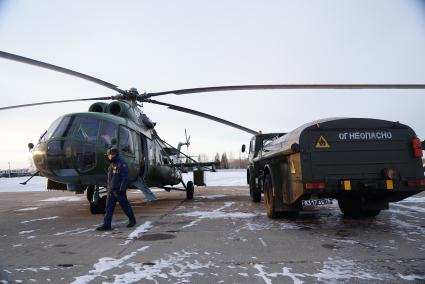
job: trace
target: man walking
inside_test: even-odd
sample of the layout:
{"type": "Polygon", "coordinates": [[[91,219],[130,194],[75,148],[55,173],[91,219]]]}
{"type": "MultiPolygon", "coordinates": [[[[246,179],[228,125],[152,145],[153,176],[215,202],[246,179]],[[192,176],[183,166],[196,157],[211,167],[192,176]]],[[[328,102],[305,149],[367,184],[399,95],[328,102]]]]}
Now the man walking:
{"type": "Polygon", "coordinates": [[[127,216],[129,220],[127,227],[132,227],[135,225],[136,221],[133,211],[129,202],[126,194],[128,178],[128,166],[126,162],[122,160],[119,156],[118,149],[112,148],[107,151],[107,155],[110,165],[108,169],[107,184],[108,191],[106,208],[104,217],[104,221],[103,225],[95,229],[101,231],[111,230],[111,224],[112,218],[117,201],[124,212],[127,216]]]}

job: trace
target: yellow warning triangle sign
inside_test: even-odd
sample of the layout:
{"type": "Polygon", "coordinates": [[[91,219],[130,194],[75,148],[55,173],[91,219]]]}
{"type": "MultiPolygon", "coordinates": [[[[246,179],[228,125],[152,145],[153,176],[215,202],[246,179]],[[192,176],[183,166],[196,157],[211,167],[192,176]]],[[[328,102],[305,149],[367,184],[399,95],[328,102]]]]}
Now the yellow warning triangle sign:
{"type": "Polygon", "coordinates": [[[330,145],[326,140],[323,135],[321,135],[318,140],[315,146],[315,148],[330,148],[330,145]]]}

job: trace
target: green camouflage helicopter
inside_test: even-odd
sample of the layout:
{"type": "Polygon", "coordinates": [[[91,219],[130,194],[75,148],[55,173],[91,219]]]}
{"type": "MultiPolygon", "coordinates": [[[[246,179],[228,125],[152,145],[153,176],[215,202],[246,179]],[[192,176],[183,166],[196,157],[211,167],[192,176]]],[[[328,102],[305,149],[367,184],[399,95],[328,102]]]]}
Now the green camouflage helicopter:
{"type": "Polygon", "coordinates": [[[97,78],[65,68],[6,52],[0,51],[0,57],[6,59],[28,64],[66,74],[87,80],[110,89],[118,93],[112,96],[52,101],[2,107],[0,110],[4,110],[41,105],[81,101],[99,101],[112,100],[110,104],[103,102],[95,102],[89,108],[88,112],[65,114],[54,121],[35,146],[30,143],[34,164],[40,174],[48,179],[48,189],[66,190],[81,193],[86,191],[91,213],[103,213],[106,201],[106,196],[101,197],[105,189],[108,163],[105,157],[105,153],[108,148],[117,147],[122,158],[129,164],[129,185],[142,191],[149,201],[154,201],[156,198],[149,188],[154,187],[162,188],[168,191],[173,190],[185,190],[187,199],[193,199],[194,185],[192,181],[184,183],[182,179],[181,169],[173,164],[173,160],[164,149],[173,147],[161,139],[154,128],[155,124],[141,110],[141,103],[150,103],[164,106],[170,109],[206,118],[238,129],[256,135],[256,131],[229,121],[195,110],[151,99],[154,97],[171,94],[180,95],[186,94],[223,91],[273,89],[423,89],[425,85],[413,84],[378,84],[374,85],[354,84],[294,84],[223,86],[184,89],[147,93],[140,93],[134,88],[124,90],[115,85],[97,78]],[[181,183],[183,188],[173,187],[181,183]]]}

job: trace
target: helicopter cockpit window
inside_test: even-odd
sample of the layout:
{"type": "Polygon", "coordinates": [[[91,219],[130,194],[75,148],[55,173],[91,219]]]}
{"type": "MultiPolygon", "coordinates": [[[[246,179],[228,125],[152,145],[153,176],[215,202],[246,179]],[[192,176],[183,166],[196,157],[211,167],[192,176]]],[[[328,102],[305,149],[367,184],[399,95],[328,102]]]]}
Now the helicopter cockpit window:
{"type": "Polygon", "coordinates": [[[61,122],[62,118],[59,118],[55,120],[44,134],[40,137],[40,141],[45,141],[51,138],[52,135],[59,124],[61,122]]]}
{"type": "Polygon", "coordinates": [[[112,145],[112,140],[117,138],[117,127],[114,123],[107,121],[103,121],[103,125],[100,132],[100,143],[103,144],[108,147],[112,145]]]}
{"type": "Polygon", "coordinates": [[[88,118],[82,118],[78,127],[74,135],[76,138],[86,142],[96,142],[99,130],[100,122],[99,120],[88,118]]]}
{"type": "Polygon", "coordinates": [[[54,132],[53,136],[51,137],[56,138],[65,137],[69,136],[73,131],[74,126],[75,128],[75,116],[67,116],[62,119],[62,120],[54,132]]]}
{"type": "Polygon", "coordinates": [[[129,155],[134,155],[134,145],[131,133],[129,129],[122,126],[120,126],[119,137],[119,147],[120,153],[123,153],[129,155]]]}

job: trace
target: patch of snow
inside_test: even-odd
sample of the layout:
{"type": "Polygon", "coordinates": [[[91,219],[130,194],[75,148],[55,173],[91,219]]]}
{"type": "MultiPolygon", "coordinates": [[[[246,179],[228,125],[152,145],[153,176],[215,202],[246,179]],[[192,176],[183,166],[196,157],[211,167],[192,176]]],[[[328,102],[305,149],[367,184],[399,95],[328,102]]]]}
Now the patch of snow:
{"type": "Polygon", "coordinates": [[[420,219],[424,219],[423,218],[412,215],[414,212],[411,212],[412,214],[410,214],[406,211],[402,210],[404,211],[398,209],[390,208],[388,211],[392,213],[398,214],[406,216],[410,218],[420,219]]]}
{"type": "Polygon", "coordinates": [[[201,221],[201,219],[197,219],[191,222],[187,225],[183,226],[182,229],[194,226],[201,221]]]}
{"type": "Polygon", "coordinates": [[[21,235],[28,234],[33,232],[36,230],[30,230],[28,231],[22,231],[17,234],[21,235]]]}
{"type": "MultiPolygon", "coordinates": [[[[102,273],[117,268],[122,267],[122,264],[133,257],[139,252],[144,251],[149,248],[149,246],[145,246],[141,248],[140,247],[137,251],[133,251],[133,252],[118,259],[111,257],[106,257],[102,258],[94,265],[94,269],[89,271],[87,275],[80,276],[78,277],[74,277],[75,280],[71,284],[85,284],[90,282],[98,277],[102,276],[102,273]]],[[[128,283],[127,281],[123,283],[128,283]]]]}
{"type": "Polygon", "coordinates": [[[391,221],[396,224],[399,228],[404,229],[410,233],[413,231],[411,230],[416,230],[416,232],[418,232],[422,235],[424,235],[425,233],[425,228],[424,228],[421,226],[415,225],[399,219],[397,219],[393,217],[392,219],[391,217],[391,221]]]}
{"type": "Polygon", "coordinates": [[[89,229],[82,227],[80,228],[79,228],[72,230],[60,232],[53,234],[56,236],[65,235],[67,234],[72,235],[76,235],[81,234],[86,232],[95,231],[95,229],[89,229]]]}
{"type": "Polygon", "coordinates": [[[359,242],[357,241],[352,240],[336,239],[331,239],[334,241],[342,243],[353,244],[359,244],[359,242]]]}
{"type": "MultiPolygon", "coordinates": [[[[176,214],[179,216],[194,217],[198,217],[202,219],[229,219],[246,218],[250,218],[255,216],[257,215],[252,213],[236,212],[222,212],[221,210],[225,208],[219,208],[219,209],[212,211],[196,211],[184,213],[176,214]]],[[[234,202],[229,202],[232,203],[234,202]]]]}
{"type": "Polygon", "coordinates": [[[5,280],[0,280],[0,283],[3,284],[8,284],[9,282],[5,280]]]}
{"type": "Polygon", "coordinates": [[[146,282],[147,279],[158,283],[157,278],[168,279],[169,282],[177,282],[169,280],[169,277],[173,277],[179,280],[178,284],[184,282],[190,283],[190,278],[194,275],[203,275],[205,274],[194,270],[199,270],[205,268],[209,268],[214,265],[212,262],[202,263],[196,260],[192,262],[186,261],[184,259],[191,258],[196,253],[183,250],[169,255],[168,256],[152,262],[155,265],[145,265],[138,263],[130,263],[126,265],[130,267],[135,271],[128,272],[120,275],[114,275],[116,279],[111,283],[140,283],[141,281],[146,282]]]}
{"type": "Polygon", "coordinates": [[[40,201],[45,202],[57,202],[61,201],[68,202],[81,201],[81,197],[71,196],[66,196],[62,197],[54,197],[42,200],[38,200],[40,201]]]}
{"type": "Polygon", "coordinates": [[[357,279],[360,280],[381,280],[379,281],[387,280],[390,278],[388,274],[384,274],[373,271],[366,267],[361,267],[355,264],[353,260],[338,258],[339,259],[329,258],[324,263],[323,268],[317,273],[307,275],[317,278],[317,282],[340,282],[343,280],[357,279]]]}
{"type": "Polygon", "coordinates": [[[271,279],[271,278],[275,278],[279,276],[284,276],[288,277],[292,280],[294,284],[301,284],[304,282],[298,278],[306,277],[302,274],[293,273],[289,270],[291,270],[291,268],[284,267],[282,268],[282,272],[276,273],[268,273],[263,269],[266,267],[260,264],[255,264],[254,267],[256,269],[260,272],[259,273],[254,275],[262,278],[266,284],[271,284],[273,283],[271,279]]]}
{"type": "Polygon", "coordinates": [[[19,244],[15,244],[11,246],[13,247],[20,247],[24,245],[21,243],[19,244]]]}
{"type": "Polygon", "coordinates": [[[425,213],[425,208],[420,207],[416,206],[408,206],[400,204],[393,204],[391,205],[403,208],[408,209],[422,213],[425,213]]]}
{"type": "Polygon", "coordinates": [[[399,203],[425,203],[425,197],[409,197],[403,200],[398,202],[399,203]]]}
{"type": "Polygon", "coordinates": [[[261,238],[258,238],[261,244],[265,247],[267,247],[267,243],[261,238]]]}
{"type": "Polygon", "coordinates": [[[425,274],[421,275],[415,274],[407,275],[403,275],[399,273],[396,275],[404,280],[410,281],[421,280],[425,280],[425,274]]]}
{"type": "Polygon", "coordinates": [[[20,222],[22,224],[33,222],[45,220],[50,220],[59,218],[59,216],[53,216],[51,217],[42,218],[36,219],[28,220],[20,222]]]}
{"type": "Polygon", "coordinates": [[[140,238],[142,235],[152,228],[152,222],[148,221],[143,224],[139,226],[127,236],[127,241],[120,245],[127,245],[131,240],[140,238]]]}
{"type": "Polygon", "coordinates": [[[71,235],[76,235],[83,234],[83,233],[95,231],[95,229],[87,229],[79,231],[71,233],[69,234],[71,235]]]}
{"type": "Polygon", "coordinates": [[[44,271],[48,271],[53,270],[49,267],[43,266],[44,267],[35,268],[33,267],[19,268],[14,269],[19,272],[31,271],[32,272],[44,271]]]}
{"type": "Polygon", "coordinates": [[[32,239],[36,238],[36,236],[28,236],[27,239],[32,239]]]}
{"type": "Polygon", "coordinates": [[[255,216],[257,215],[252,213],[236,212],[225,212],[221,211],[235,204],[235,202],[225,202],[225,205],[219,208],[212,211],[196,211],[184,213],[177,214],[177,216],[194,217],[198,217],[198,219],[196,219],[189,224],[182,227],[183,228],[185,228],[193,226],[200,222],[201,220],[206,219],[231,219],[246,218],[250,218],[255,216]]]}
{"type": "Polygon", "coordinates": [[[214,199],[226,197],[225,195],[210,195],[206,196],[196,196],[196,198],[208,199],[212,200],[214,199]]]}
{"type": "Polygon", "coordinates": [[[26,211],[31,211],[39,209],[41,207],[27,207],[29,208],[24,208],[16,210],[17,212],[26,211]]]}

